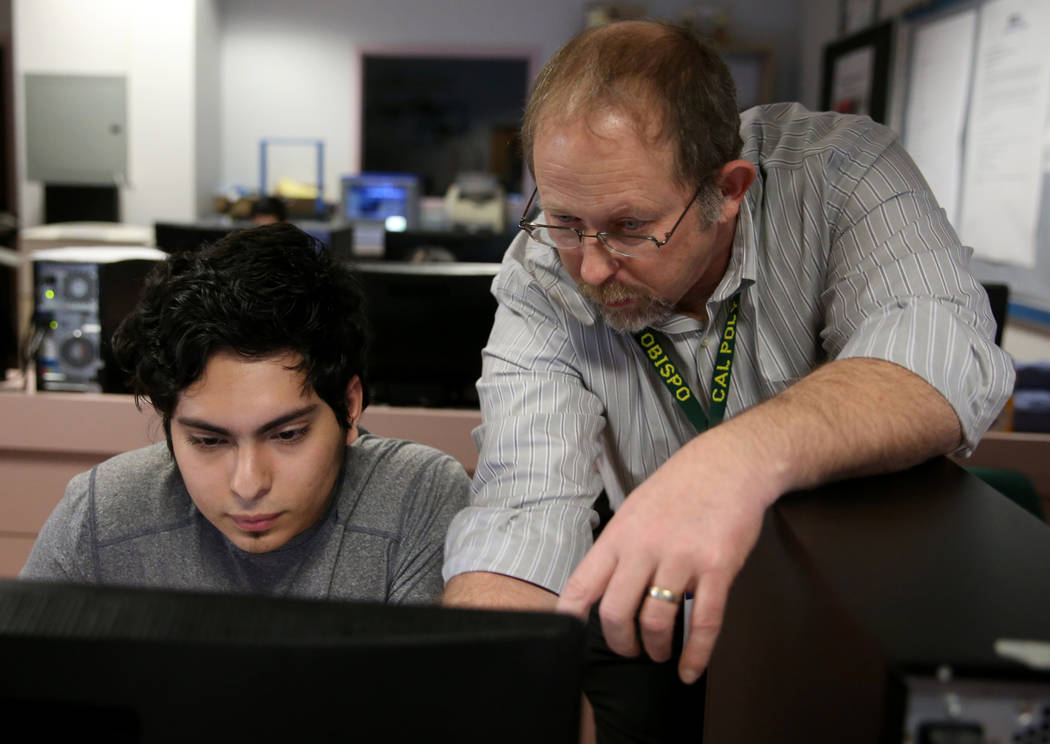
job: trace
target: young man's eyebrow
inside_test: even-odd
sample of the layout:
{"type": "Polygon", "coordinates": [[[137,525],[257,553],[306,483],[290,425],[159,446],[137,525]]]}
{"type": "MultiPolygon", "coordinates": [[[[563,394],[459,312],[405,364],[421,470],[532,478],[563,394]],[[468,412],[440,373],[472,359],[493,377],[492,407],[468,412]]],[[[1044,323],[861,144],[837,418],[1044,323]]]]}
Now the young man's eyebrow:
{"type": "MultiPolygon", "coordinates": [[[[297,418],[314,412],[319,405],[315,403],[292,411],[277,417],[256,429],[255,434],[262,434],[277,428],[297,418]]],[[[188,417],[177,417],[176,421],[182,425],[226,436],[230,435],[229,430],[206,421],[206,420],[188,417]]]]}

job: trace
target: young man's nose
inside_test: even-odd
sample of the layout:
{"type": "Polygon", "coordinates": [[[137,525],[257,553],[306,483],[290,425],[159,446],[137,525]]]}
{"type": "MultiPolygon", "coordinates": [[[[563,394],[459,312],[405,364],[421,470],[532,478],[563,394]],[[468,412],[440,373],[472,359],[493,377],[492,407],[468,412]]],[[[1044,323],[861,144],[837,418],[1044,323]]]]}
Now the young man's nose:
{"type": "Polygon", "coordinates": [[[231,480],[231,490],[240,498],[247,501],[256,499],[268,492],[271,486],[271,476],[266,457],[259,447],[252,445],[238,447],[236,451],[236,460],[231,480]]]}

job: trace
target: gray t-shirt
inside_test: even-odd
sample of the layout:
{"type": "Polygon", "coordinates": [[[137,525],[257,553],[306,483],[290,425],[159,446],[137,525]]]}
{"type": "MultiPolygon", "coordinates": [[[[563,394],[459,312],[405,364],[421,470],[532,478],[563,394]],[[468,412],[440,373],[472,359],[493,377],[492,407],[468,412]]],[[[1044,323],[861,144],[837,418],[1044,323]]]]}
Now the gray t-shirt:
{"type": "Polygon", "coordinates": [[[442,592],[443,545],[448,524],[468,499],[470,480],[459,463],[450,456],[420,444],[362,433],[347,450],[330,507],[315,525],[269,553],[248,553],[235,546],[195,508],[174,460],[163,443],[116,456],[75,477],[44,526],[21,573],[21,578],[203,591],[398,603],[434,602],[442,592]]]}

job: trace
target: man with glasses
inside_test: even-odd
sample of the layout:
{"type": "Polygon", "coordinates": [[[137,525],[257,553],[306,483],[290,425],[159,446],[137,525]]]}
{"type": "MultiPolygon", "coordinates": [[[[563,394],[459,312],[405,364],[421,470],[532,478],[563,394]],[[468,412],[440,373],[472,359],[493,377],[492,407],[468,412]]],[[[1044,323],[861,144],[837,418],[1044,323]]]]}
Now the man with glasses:
{"type": "Polygon", "coordinates": [[[908,467],[937,454],[972,448],[1008,398],[1014,376],[1008,357],[991,342],[995,325],[984,293],[965,266],[967,255],[917,170],[889,130],[864,118],[814,112],[783,103],[738,114],[731,79],[720,59],[687,31],[657,23],[625,22],[584,32],[554,56],[540,73],[525,113],[522,143],[537,186],[493,288],[500,304],[478,385],[483,415],[472,502],[452,523],[446,549],[447,603],[558,609],[583,616],[597,606],[588,692],[603,740],[665,740],[678,733],[696,741],[702,728],[702,685],[692,685],[707,666],[731,583],[757,539],[764,511],[782,494],[835,479],[908,467]],[[592,546],[595,500],[603,488],[615,513],[592,546]],[[684,648],[675,621],[689,628],[684,648]]]}

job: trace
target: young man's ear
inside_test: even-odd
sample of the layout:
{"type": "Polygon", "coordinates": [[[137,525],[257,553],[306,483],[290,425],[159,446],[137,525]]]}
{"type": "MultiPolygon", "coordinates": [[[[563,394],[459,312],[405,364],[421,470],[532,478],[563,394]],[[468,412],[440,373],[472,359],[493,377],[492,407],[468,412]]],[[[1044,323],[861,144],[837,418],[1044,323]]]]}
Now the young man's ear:
{"type": "Polygon", "coordinates": [[[348,423],[346,443],[351,444],[355,441],[358,435],[358,424],[362,411],[363,395],[361,382],[359,377],[355,375],[349,383],[346,391],[346,395],[348,418],[348,423]]]}

